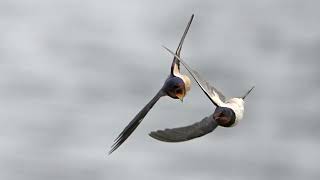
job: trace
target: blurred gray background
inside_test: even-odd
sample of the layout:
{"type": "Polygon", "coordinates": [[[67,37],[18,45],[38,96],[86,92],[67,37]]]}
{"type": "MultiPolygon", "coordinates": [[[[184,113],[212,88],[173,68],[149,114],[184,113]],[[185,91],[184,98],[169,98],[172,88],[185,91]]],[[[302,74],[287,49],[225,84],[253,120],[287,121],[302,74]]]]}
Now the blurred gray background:
{"type": "Polygon", "coordinates": [[[96,0],[86,1],[64,0],[0,0],[0,172],[0,180],[37,179],[55,180],[60,179],[78,180],[83,179],[105,180],[118,179],[160,180],[164,179],[185,180],[201,179],[205,180],[301,179],[320,179],[320,125],[317,106],[320,99],[320,42],[320,1],[286,0],[248,0],[166,1],[106,1],[96,0]],[[114,139],[133,117],[154,95],[161,86],[168,74],[172,58],[160,45],[164,44],[175,50],[186,25],[192,13],[196,15],[183,47],[182,57],[205,78],[229,97],[241,95],[254,84],[256,88],[247,99],[245,117],[237,127],[229,129],[221,128],[204,137],[183,143],[171,144],[156,141],[146,135],[152,130],[191,124],[212,113],[214,107],[195,84],[183,103],[169,98],[164,98],[159,101],[132,136],[111,156],[106,155],[114,139]]]}

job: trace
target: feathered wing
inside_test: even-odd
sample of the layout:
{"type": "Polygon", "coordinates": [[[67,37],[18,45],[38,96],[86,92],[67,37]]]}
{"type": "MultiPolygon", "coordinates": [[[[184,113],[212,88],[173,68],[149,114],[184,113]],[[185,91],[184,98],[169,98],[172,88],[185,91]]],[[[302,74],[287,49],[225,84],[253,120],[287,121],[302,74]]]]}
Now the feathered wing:
{"type": "Polygon", "coordinates": [[[194,70],[183,60],[169,49],[167,47],[163,46],[163,47],[178,59],[184,66],[191,75],[195,80],[202,90],[212,102],[214,104],[218,107],[222,105],[225,101],[225,97],[222,93],[212,86],[200,76],[198,72],[194,70]]]}
{"type": "Polygon", "coordinates": [[[209,84],[208,82],[203,79],[197,71],[191,69],[195,76],[199,82],[200,83],[202,84],[204,88],[208,90],[209,93],[211,98],[214,98],[215,97],[219,99],[216,101],[220,101],[219,100],[223,102],[225,102],[225,96],[218,90],[214,87],[209,84]]]}
{"type": "Polygon", "coordinates": [[[217,122],[213,119],[212,114],[211,116],[203,118],[201,121],[188,126],[170,129],[160,130],[154,131],[149,134],[151,137],[160,141],[169,142],[181,142],[186,141],[203,136],[211,132],[218,126],[217,122]]]}
{"type": "Polygon", "coordinates": [[[165,95],[163,91],[161,89],[150,102],[142,109],[140,111],[133,119],[125,128],[115,140],[114,144],[111,146],[111,150],[109,151],[109,155],[110,154],[118,148],[132,133],[138,126],[146,115],[151,109],[154,105],[160,98],[161,97],[165,95]]]}
{"type": "MultiPolygon", "coordinates": [[[[184,40],[189,29],[191,24],[194,17],[193,13],[190,19],[184,32],[177,49],[176,52],[177,56],[180,56],[181,51],[184,40]]],[[[171,74],[175,75],[175,76],[180,73],[180,63],[178,59],[174,57],[171,68],[171,74]]]]}

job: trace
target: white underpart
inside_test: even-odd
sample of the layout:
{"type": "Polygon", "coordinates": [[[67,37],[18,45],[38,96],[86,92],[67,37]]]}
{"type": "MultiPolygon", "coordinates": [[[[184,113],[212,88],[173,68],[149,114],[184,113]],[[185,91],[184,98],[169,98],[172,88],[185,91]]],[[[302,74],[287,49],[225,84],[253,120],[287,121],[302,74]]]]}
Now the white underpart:
{"type": "Polygon", "coordinates": [[[185,85],[186,93],[190,90],[191,82],[190,78],[188,77],[189,76],[183,75],[179,72],[178,71],[174,71],[173,75],[182,79],[185,85]]]}
{"type": "Polygon", "coordinates": [[[241,98],[233,98],[229,100],[222,104],[221,107],[226,107],[231,108],[235,113],[235,117],[236,115],[235,123],[231,126],[235,126],[243,117],[244,111],[244,100],[241,98]]]}

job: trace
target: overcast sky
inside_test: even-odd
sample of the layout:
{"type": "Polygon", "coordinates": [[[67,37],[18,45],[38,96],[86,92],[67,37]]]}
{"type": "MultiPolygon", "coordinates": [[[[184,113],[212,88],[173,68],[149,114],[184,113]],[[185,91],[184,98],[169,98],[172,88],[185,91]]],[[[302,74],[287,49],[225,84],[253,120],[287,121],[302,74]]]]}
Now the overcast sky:
{"type": "Polygon", "coordinates": [[[165,179],[184,180],[211,180],[302,179],[320,179],[320,126],[318,104],[320,97],[320,42],[320,1],[286,0],[233,0],[227,1],[217,0],[195,1],[188,0],[156,1],[106,1],[96,0],[86,1],[64,0],[0,0],[0,176],[2,180],[55,180],[59,179],[78,180],[107,180],[116,179],[161,180],[165,179]],[[183,46],[182,57],[206,79],[228,97],[240,96],[254,84],[257,88],[247,97],[245,117],[235,128],[218,128],[211,134],[188,142],[175,144],[156,141],[148,136],[149,131],[186,125],[200,120],[214,111],[214,107],[194,82],[184,103],[165,97],[159,101],[128,140],[110,156],[106,156],[109,148],[118,134],[144,105],[155,95],[169,73],[172,58],[160,45],[165,45],[175,50],[186,25],[193,12],[195,17],[183,46]]]}

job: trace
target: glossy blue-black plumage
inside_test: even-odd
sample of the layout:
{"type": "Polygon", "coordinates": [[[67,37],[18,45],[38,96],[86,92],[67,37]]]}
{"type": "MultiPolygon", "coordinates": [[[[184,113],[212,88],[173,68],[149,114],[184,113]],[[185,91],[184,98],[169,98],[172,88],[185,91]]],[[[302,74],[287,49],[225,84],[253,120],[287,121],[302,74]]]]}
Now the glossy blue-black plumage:
{"type": "MultiPolygon", "coordinates": [[[[167,95],[175,99],[181,99],[185,96],[186,92],[189,88],[185,88],[185,84],[183,80],[179,77],[180,73],[180,65],[179,61],[175,58],[174,57],[172,64],[170,74],[163,86],[158,92],[155,96],[155,97],[150,100],[148,104],[141,109],[138,113],[130,122],[115,140],[113,145],[111,146],[111,150],[109,151],[109,155],[110,154],[120,147],[123,142],[128,138],[139,125],[147,114],[155,104],[162,96],[166,96],[167,95]]],[[[180,55],[183,43],[190,26],[193,19],[194,15],[192,15],[181,39],[178,47],[176,51],[177,54],[180,55]]]]}
{"type": "Polygon", "coordinates": [[[165,82],[162,88],[163,91],[167,93],[166,94],[172,98],[177,99],[178,99],[177,94],[182,94],[185,90],[185,84],[183,80],[179,77],[171,76],[165,82]]]}
{"type": "Polygon", "coordinates": [[[218,125],[225,127],[229,127],[233,125],[235,122],[236,117],[235,113],[231,108],[225,107],[217,107],[214,112],[213,116],[214,120],[218,123],[218,125]]]}

